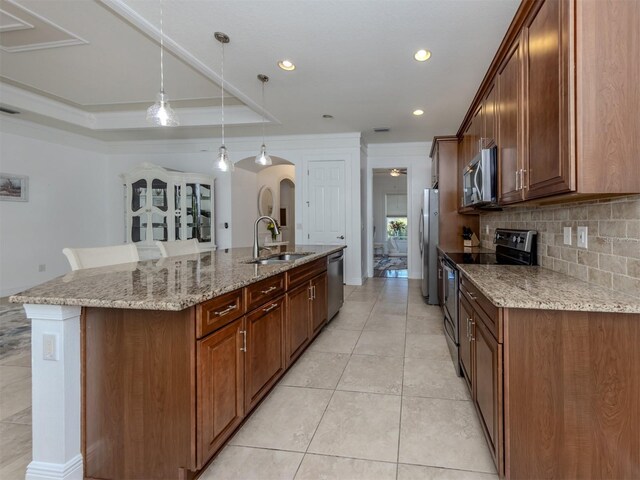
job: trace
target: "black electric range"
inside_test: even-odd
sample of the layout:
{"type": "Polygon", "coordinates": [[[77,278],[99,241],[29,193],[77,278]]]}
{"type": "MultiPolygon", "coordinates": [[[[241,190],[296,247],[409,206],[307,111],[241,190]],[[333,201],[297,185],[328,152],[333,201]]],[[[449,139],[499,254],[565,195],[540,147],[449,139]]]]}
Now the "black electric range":
{"type": "Polygon", "coordinates": [[[458,376],[462,376],[459,358],[459,351],[460,337],[458,304],[459,292],[459,273],[456,265],[472,264],[491,265],[519,265],[532,266],[537,264],[537,232],[526,230],[496,229],[494,244],[496,248],[495,253],[450,253],[444,252],[445,256],[442,262],[442,281],[444,324],[445,335],[458,376]]]}

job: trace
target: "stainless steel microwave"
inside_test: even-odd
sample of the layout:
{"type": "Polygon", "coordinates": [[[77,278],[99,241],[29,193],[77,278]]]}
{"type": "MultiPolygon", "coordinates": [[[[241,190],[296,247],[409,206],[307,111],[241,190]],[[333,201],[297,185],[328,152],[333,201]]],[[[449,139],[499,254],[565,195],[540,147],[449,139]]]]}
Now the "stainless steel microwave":
{"type": "Polygon", "coordinates": [[[490,148],[481,150],[465,168],[463,172],[463,206],[486,207],[493,207],[497,206],[497,185],[498,181],[497,168],[497,147],[490,148]]]}

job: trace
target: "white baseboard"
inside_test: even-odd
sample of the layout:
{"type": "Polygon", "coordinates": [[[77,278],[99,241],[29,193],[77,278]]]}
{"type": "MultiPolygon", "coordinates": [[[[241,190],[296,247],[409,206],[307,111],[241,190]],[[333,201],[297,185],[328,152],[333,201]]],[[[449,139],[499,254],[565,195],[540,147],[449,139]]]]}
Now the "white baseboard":
{"type": "Polygon", "coordinates": [[[83,480],[83,464],[82,455],[78,454],[65,464],[61,464],[33,461],[28,465],[26,473],[25,480],[83,480]]]}

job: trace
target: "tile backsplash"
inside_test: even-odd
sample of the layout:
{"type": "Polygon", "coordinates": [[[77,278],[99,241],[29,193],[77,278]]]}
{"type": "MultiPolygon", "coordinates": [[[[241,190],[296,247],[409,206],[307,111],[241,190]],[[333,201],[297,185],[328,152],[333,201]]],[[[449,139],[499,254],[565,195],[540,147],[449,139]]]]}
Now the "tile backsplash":
{"type": "Polygon", "coordinates": [[[563,204],[540,207],[513,207],[500,212],[484,213],[480,217],[481,242],[483,247],[494,249],[493,238],[496,227],[538,230],[538,265],[599,285],[635,296],[640,298],[640,194],[613,199],[563,204]],[[577,239],[576,232],[578,226],[586,226],[588,230],[587,248],[576,248],[577,239]],[[564,245],[563,227],[572,227],[571,245],[564,245]]]}

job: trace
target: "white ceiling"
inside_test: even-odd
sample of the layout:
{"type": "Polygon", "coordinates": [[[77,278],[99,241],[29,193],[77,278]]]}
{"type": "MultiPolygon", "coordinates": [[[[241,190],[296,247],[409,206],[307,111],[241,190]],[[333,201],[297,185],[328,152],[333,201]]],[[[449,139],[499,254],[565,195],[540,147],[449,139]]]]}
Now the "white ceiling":
{"type": "MultiPolygon", "coordinates": [[[[201,104],[205,115],[177,129],[147,129],[144,123],[126,122],[127,128],[113,128],[113,122],[95,121],[110,128],[92,128],[80,123],[70,128],[104,139],[211,137],[212,127],[218,123],[220,45],[211,37],[214,31],[225,31],[232,39],[226,48],[225,76],[238,109],[238,120],[226,130],[230,136],[259,135],[260,83],[255,76],[262,72],[271,78],[266,87],[267,109],[272,123],[267,128],[267,135],[352,132],[361,131],[368,143],[379,143],[430,140],[431,136],[455,133],[520,2],[514,0],[163,0],[166,47],[175,54],[165,55],[165,91],[176,106],[187,106],[186,119],[201,104]],[[433,51],[431,59],[423,64],[415,61],[412,54],[421,47],[433,51]],[[286,57],[294,61],[298,69],[286,73],[277,67],[277,61],[286,57]],[[373,134],[375,127],[391,127],[390,133],[373,134]],[[410,113],[418,107],[426,112],[421,118],[410,113]],[[322,114],[333,114],[334,120],[323,119],[322,114]]],[[[18,4],[88,42],[88,44],[12,53],[0,51],[0,74],[14,85],[23,85],[98,117],[101,111],[129,110],[143,119],[145,106],[153,101],[159,86],[157,27],[159,20],[159,1],[142,0],[14,0],[18,4]]],[[[2,0],[0,6],[13,5],[14,1],[2,0]]]]}

